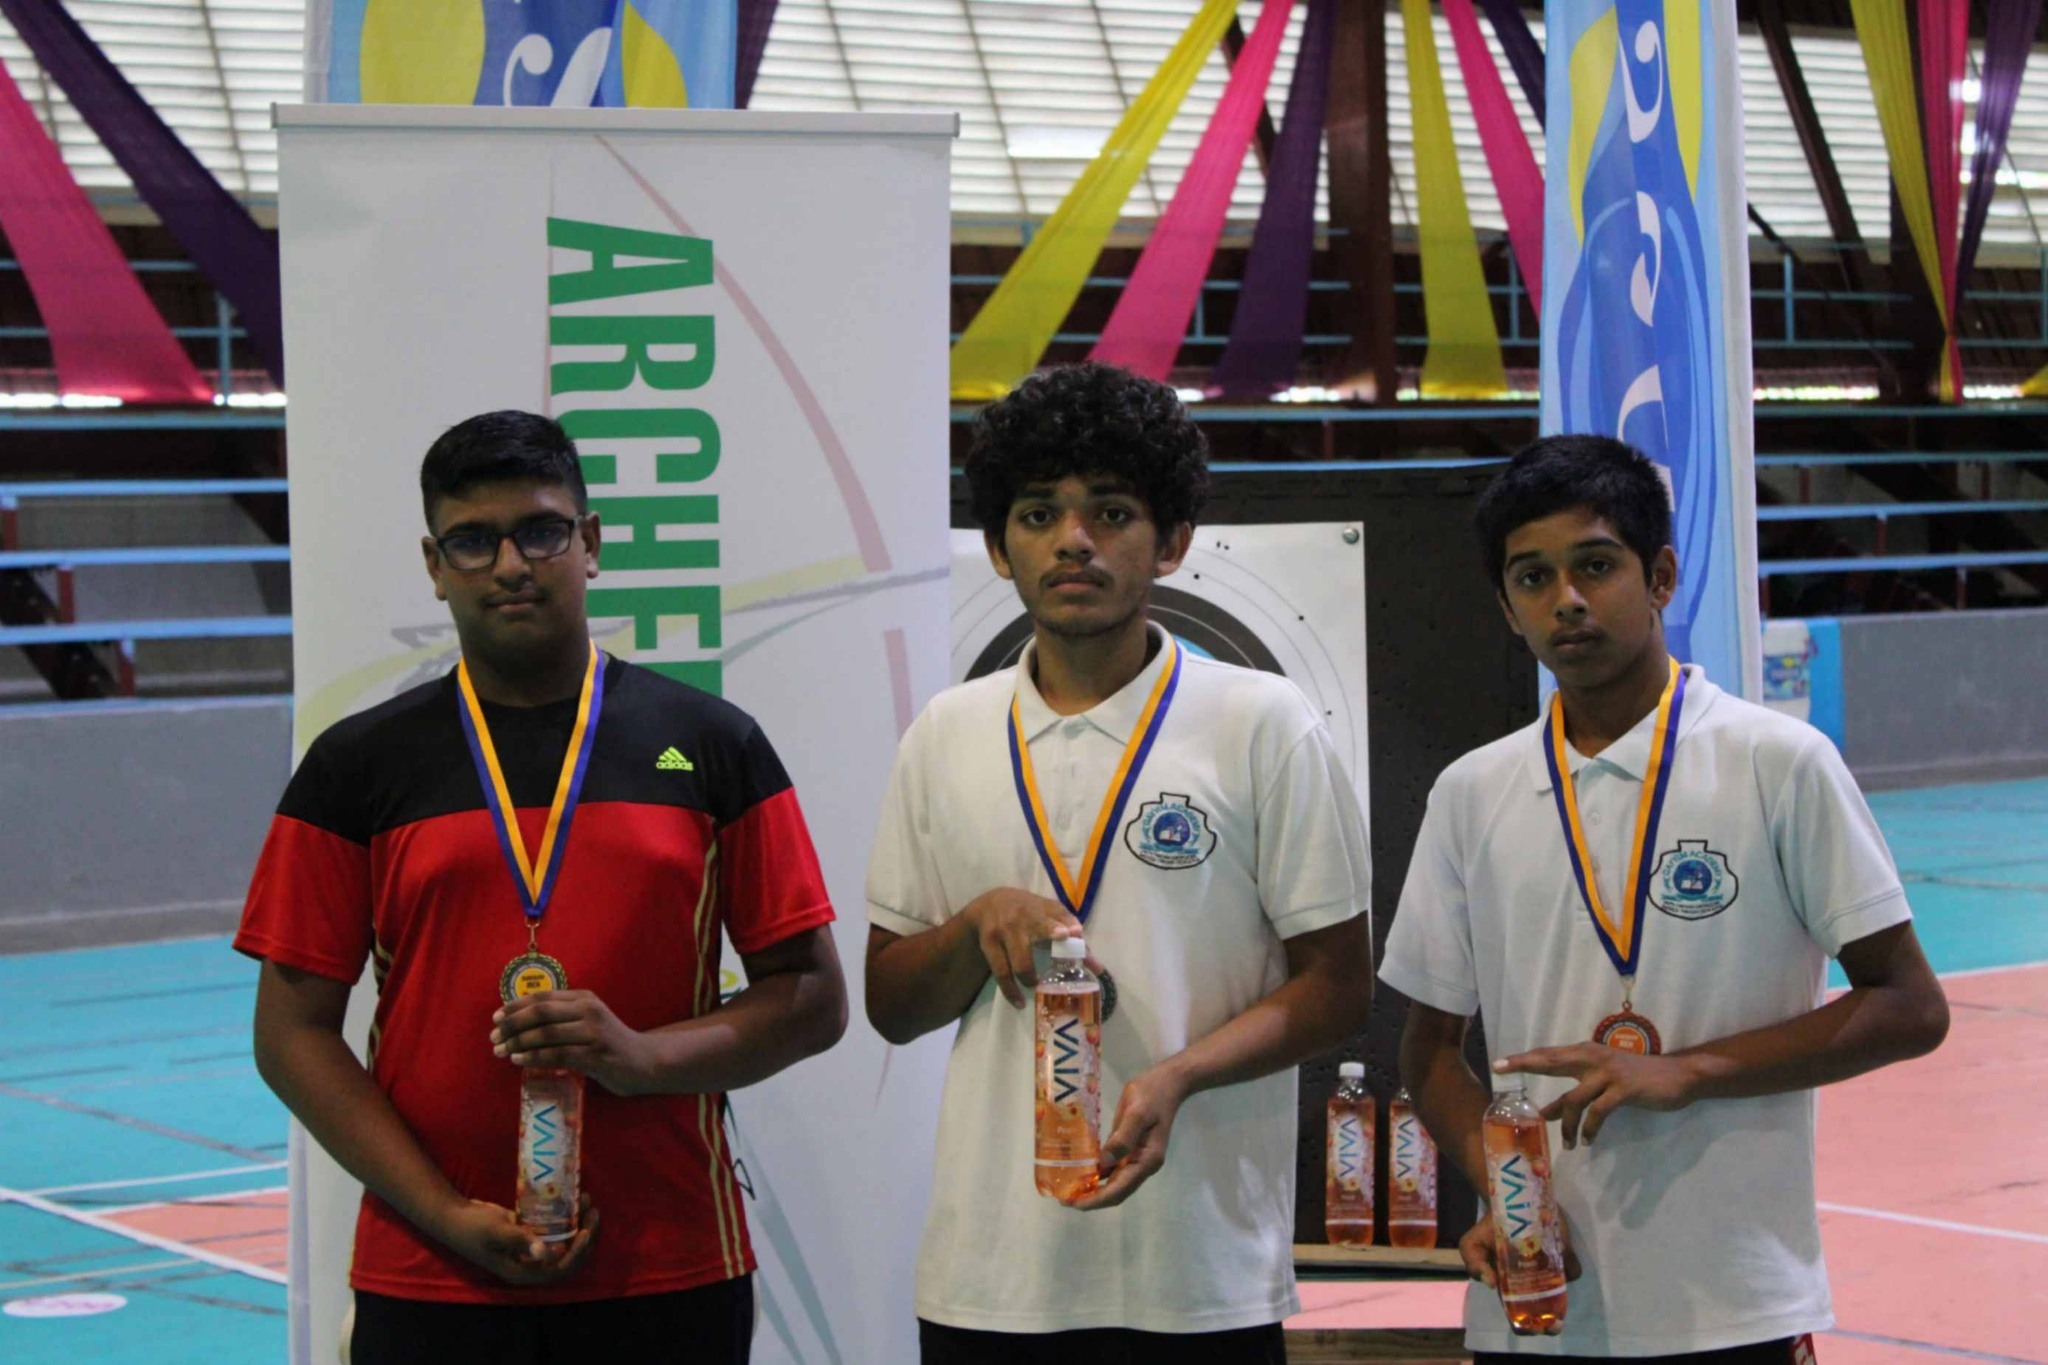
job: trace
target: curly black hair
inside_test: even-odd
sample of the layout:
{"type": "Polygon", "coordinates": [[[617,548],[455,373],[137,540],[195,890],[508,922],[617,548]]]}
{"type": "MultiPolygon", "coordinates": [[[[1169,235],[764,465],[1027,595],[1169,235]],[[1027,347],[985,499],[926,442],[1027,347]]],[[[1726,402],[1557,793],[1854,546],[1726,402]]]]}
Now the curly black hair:
{"type": "Polygon", "coordinates": [[[1586,507],[1611,524],[1641,563],[1647,581],[1657,552],[1674,542],[1671,494],[1657,467],[1637,449],[1612,438],[1585,433],[1545,437],[1519,451],[1483,493],[1474,512],[1485,575],[1498,592],[1502,587],[1508,536],[1519,527],[1574,507],[1586,507]]]}
{"type": "Polygon", "coordinates": [[[1034,373],[1008,395],[985,408],[977,420],[965,465],[972,515],[986,533],[1000,538],[1015,500],[1026,486],[1076,475],[1106,474],[1126,481],[1147,506],[1161,534],[1197,521],[1209,495],[1208,442],[1172,388],[1116,367],[1091,362],[1034,373]]]}

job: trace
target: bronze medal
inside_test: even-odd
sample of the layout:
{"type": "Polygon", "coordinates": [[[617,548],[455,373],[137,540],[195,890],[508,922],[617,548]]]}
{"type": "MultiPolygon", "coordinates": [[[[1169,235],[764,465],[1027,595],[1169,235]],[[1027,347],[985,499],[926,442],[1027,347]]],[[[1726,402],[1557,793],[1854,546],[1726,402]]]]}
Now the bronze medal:
{"type": "Polygon", "coordinates": [[[1646,1017],[1635,1012],[1625,1003],[1622,1010],[1603,1019],[1593,1032],[1593,1042],[1636,1055],[1660,1055],[1662,1050],[1661,1038],[1654,1024],[1646,1017]]]}

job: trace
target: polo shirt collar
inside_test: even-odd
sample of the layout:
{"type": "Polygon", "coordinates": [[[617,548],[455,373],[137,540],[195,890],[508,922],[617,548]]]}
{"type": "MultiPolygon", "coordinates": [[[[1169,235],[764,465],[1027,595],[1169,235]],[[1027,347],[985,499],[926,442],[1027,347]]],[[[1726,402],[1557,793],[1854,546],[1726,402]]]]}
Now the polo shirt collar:
{"type": "MultiPolygon", "coordinates": [[[[1648,764],[1656,718],[1654,708],[1626,734],[1590,759],[1567,744],[1564,759],[1574,779],[1590,764],[1601,763],[1632,781],[1640,782],[1648,764]]],[[[1680,743],[1690,736],[1721,691],[1696,664],[1685,664],[1686,693],[1679,734],[1680,743]]],[[[1552,784],[1543,744],[1550,720],[1547,703],[1537,723],[1529,731],[1526,765],[1537,793],[1550,793],[1552,784]]]]}
{"type": "MultiPolygon", "coordinates": [[[[1157,647],[1141,672],[1117,692],[1078,717],[1121,745],[1128,743],[1148,700],[1152,689],[1169,659],[1166,630],[1148,621],[1148,632],[1157,647]]],[[[1035,640],[1027,643],[1015,668],[1015,690],[1026,744],[1034,740],[1068,718],[1053,711],[1044,701],[1037,688],[1033,674],[1035,640]]]]}

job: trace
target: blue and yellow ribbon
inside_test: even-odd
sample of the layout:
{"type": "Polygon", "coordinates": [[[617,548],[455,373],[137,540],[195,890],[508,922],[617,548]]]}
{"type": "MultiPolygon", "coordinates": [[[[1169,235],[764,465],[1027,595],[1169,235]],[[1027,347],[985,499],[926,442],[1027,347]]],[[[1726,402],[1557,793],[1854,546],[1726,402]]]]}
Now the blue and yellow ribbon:
{"type": "Polygon", "coordinates": [[[537,925],[547,907],[567,848],[571,823],[578,804],[602,709],[604,656],[593,643],[590,650],[575,721],[537,855],[530,859],[511,796],[465,659],[457,668],[463,729],[501,845],[530,925],[537,925]]]}
{"type": "Polygon", "coordinates": [[[1139,773],[1165,719],[1176,691],[1181,665],[1181,650],[1169,633],[1164,647],[1169,653],[1129,739],[1094,825],[1078,877],[1070,871],[1058,846],[1038,790],[1027,741],[1023,733],[1020,702],[1013,698],[1008,728],[1008,742],[1017,795],[1040,858],[1052,880],[1057,898],[1083,924],[1088,920],[1113,843],[1111,834],[1119,823],[1139,773]]]}
{"type": "Polygon", "coordinates": [[[1602,902],[1578,808],[1572,776],[1562,757],[1566,743],[1564,716],[1560,697],[1554,696],[1543,745],[1572,870],[1604,949],[1624,979],[1634,978],[1639,963],[1644,925],[1644,910],[1656,854],[1657,833],[1669,785],[1686,684],[1683,670],[1675,660],[1668,660],[1669,676],[1658,702],[1654,735],[1638,802],[1633,845],[1622,898],[1623,920],[1614,920],[1602,902]]]}

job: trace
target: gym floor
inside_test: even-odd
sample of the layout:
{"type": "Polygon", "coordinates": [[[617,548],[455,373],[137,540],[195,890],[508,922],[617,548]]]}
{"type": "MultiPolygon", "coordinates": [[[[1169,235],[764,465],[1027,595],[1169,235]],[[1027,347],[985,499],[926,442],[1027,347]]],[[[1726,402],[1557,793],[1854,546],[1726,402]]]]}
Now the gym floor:
{"type": "MultiPolygon", "coordinates": [[[[219,937],[0,959],[0,995],[14,1011],[0,1048],[0,1358],[11,1365],[274,1364],[286,1353],[286,1115],[253,1070],[248,1035],[256,971],[219,937]]],[[[2048,1278],[2048,1191],[2039,1174],[2041,1104],[2048,1078],[2048,780],[1883,793],[1871,799],[1903,872],[1930,958],[1947,979],[1955,1024],[1936,1055],[1827,1090],[1822,1101],[1819,1167],[1822,1219],[1840,1326],[1817,1346],[1824,1365],[1932,1365],[1939,1358],[2048,1365],[2048,1341],[2031,1306],[2048,1278]]],[[[1462,1288],[1453,1282],[1304,1282],[1299,1328],[1435,1327],[1456,1324],[1462,1288]]]]}

